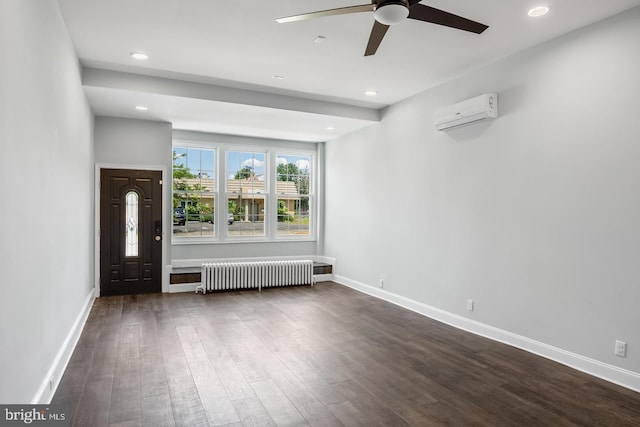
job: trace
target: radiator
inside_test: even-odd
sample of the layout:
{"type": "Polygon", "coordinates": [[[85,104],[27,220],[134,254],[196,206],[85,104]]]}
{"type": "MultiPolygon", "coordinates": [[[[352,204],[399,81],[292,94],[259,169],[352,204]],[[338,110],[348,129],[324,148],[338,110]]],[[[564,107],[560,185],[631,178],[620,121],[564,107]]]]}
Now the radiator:
{"type": "Polygon", "coordinates": [[[196,289],[196,293],[200,292],[204,294],[208,291],[244,289],[256,288],[260,290],[264,287],[271,287],[297,285],[313,285],[313,260],[287,260],[285,261],[263,261],[206,263],[202,263],[201,284],[196,289]]]}

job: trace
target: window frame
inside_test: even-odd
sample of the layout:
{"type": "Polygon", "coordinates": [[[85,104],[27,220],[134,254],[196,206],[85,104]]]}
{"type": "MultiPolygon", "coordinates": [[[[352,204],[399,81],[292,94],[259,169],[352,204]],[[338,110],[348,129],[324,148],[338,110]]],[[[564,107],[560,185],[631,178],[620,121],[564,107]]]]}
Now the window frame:
{"type": "MultiPolygon", "coordinates": [[[[217,218],[220,195],[219,168],[220,161],[218,147],[215,145],[194,141],[174,140],[172,142],[171,183],[171,237],[172,244],[190,244],[209,243],[219,238],[218,220],[217,218]],[[214,152],[214,159],[213,168],[215,185],[213,191],[205,192],[208,194],[213,194],[214,200],[214,210],[213,217],[215,218],[213,226],[213,236],[178,236],[174,233],[173,214],[174,179],[173,174],[174,170],[173,159],[173,153],[176,147],[190,149],[209,150],[214,152]]],[[[188,215],[185,211],[186,218],[188,219],[188,215]]]]}
{"type": "MultiPolygon", "coordinates": [[[[273,203],[272,215],[274,219],[273,223],[274,231],[274,240],[279,241],[295,241],[316,240],[317,203],[316,191],[317,189],[316,185],[317,169],[317,152],[307,150],[285,149],[274,148],[273,153],[273,195],[272,197],[273,203]],[[278,210],[278,194],[276,194],[277,186],[277,161],[278,155],[285,156],[309,157],[310,169],[308,191],[307,196],[309,200],[309,233],[305,235],[286,234],[278,236],[277,232],[278,210]]],[[[296,195],[302,195],[300,192],[296,195]]]]}
{"type": "Polygon", "coordinates": [[[264,147],[243,145],[224,145],[222,149],[224,156],[224,195],[225,205],[228,209],[229,194],[227,191],[227,186],[229,171],[228,156],[229,152],[259,153],[264,154],[265,162],[264,171],[265,169],[264,194],[264,217],[263,224],[264,234],[261,236],[250,235],[252,236],[238,236],[230,235],[227,224],[224,231],[224,235],[221,240],[234,243],[243,242],[253,242],[270,241],[270,209],[272,197],[271,184],[271,167],[272,163],[270,157],[270,152],[268,147],[264,147]]]}
{"type": "MultiPolygon", "coordinates": [[[[171,245],[267,243],[286,242],[303,242],[318,241],[318,227],[317,223],[318,215],[317,181],[319,172],[318,159],[319,154],[317,150],[302,149],[283,147],[278,144],[270,145],[259,145],[226,143],[178,138],[174,138],[172,142],[172,154],[176,147],[212,150],[215,152],[214,159],[215,176],[214,203],[214,236],[175,236],[173,229],[173,205],[171,205],[172,224],[171,229],[171,245]],[[264,216],[264,236],[234,236],[229,234],[229,226],[227,221],[228,203],[227,185],[229,168],[228,161],[228,151],[241,152],[265,153],[265,193],[264,216]],[[276,190],[277,170],[277,155],[286,156],[304,156],[310,158],[309,193],[309,234],[301,235],[288,234],[277,236],[278,207],[276,190]]],[[[171,194],[173,200],[173,161],[172,159],[171,194]]]]}

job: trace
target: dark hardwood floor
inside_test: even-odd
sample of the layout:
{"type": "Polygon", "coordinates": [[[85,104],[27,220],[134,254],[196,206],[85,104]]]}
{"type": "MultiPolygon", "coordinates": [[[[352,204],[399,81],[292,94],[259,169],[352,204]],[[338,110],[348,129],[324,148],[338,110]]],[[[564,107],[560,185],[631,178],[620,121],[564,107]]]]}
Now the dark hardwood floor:
{"type": "Polygon", "coordinates": [[[457,330],[412,312],[333,283],[321,283],[313,287],[296,287],[199,295],[191,293],[106,297],[97,300],[52,403],[68,405],[73,425],[166,426],[299,426],[303,425],[350,426],[421,426],[442,425],[465,426],[624,426],[640,426],[640,394],[606,382],[520,350],[457,330]]]}

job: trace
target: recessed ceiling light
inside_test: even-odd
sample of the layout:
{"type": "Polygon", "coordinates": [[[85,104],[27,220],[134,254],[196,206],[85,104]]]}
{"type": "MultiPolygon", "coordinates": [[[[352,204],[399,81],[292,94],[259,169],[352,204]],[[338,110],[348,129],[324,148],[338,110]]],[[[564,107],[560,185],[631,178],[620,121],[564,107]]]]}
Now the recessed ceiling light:
{"type": "Polygon", "coordinates": [[[327,126],[325,129],[329,131],[332,131],[337,129],[333,126],[327,126]]]}
{"type": "Polygon", "coordinates": [[[373,90],[367,90],[365,93],[365,95],[370,96],[375,96],[379,93],[377,91],[373,90]]]}
{"type": "Polygon", "coordinates": [[[533,8],[529,10],[528,15],[531,17],[537,17],[542,16],[548,13],[549,11],[549,7],[547,6],[539,6],[533,8]]]}
{"type": "Polygon", "coordinates": [[[145,60],[149,59],[149,57],[146,53],[140,52],[131,52],[130,55],[133,59],[142,61],[145,60]]]}
{"type": "Polygon", "coordinates": [[[284,76],[280,75],[274,75],[273,78],[279,80],[283,80],[284,78],[284,76]]]}
{"type": "Polygon", "coordinates": [[[321,43],[326,40],[326,37],[321,35],[319,35],[314,39],[314,43],[321,43]]]}
{"type": "Polygon", "coordinates": [[[148,109],[148,107],[144,105],[139,105],[135,106],[135,109],[139,111],[147,111],[148,109]]]}

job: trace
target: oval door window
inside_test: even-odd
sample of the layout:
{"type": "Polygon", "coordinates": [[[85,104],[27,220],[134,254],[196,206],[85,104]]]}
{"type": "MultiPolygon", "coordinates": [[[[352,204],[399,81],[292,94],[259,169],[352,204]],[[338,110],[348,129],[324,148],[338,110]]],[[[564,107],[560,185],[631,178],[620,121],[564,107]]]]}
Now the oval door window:
{"type": "Polygon", "coordinates": [[[138,256],[138,211],[139,197],[137,193],[133,191],[129,191],[125,197],[126,206],[125,213],[125,231],[126,235],[125,244],[125,256],[130,257],[134,257],[138,256]]]}

